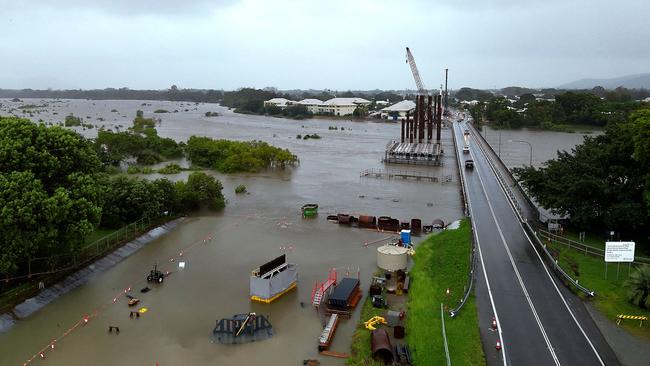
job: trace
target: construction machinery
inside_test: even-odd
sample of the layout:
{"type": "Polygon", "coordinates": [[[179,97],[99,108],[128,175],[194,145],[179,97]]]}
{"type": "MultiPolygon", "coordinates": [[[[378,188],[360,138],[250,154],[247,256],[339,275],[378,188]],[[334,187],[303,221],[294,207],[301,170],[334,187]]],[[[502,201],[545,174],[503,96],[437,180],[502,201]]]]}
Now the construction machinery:
{"type": "Polygon", "coordinates": [[[413,56],[409,48],[410,47],[406,47],[406,61],[409,65],[415,81],[418,92],[418,94],[423,95],[428,95],[427,91],[424,85],[421,80],[418,69],[413,56]]]}

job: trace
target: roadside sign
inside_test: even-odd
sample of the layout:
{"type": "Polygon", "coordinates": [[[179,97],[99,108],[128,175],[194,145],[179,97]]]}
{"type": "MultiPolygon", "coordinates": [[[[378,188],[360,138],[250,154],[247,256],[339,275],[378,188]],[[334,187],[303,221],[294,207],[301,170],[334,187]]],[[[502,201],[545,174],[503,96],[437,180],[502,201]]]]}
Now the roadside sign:
{"type": "Polygon", "coordinates": [[[606,242],[605,255],[605,262],[633,262],[634,260],[635,242],[611,242],[606,242]]]}
{"type": "Polygon", "coordinates": [[[556,222],[552,222],[549,220],[547,225],[548,227],[548,231],[556,232],[559,231],[560,224],[556,222]]]}

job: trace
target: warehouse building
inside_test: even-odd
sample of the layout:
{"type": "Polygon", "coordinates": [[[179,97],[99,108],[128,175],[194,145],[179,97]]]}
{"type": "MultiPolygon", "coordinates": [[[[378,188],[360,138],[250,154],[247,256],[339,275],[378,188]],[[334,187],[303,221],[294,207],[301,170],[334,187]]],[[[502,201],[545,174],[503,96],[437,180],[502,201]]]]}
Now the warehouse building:
{"type": "Polygon", "coordinates": [[[325,101],[319,108],[319,114],[325,114],[337,116],[341,116],[352,115],[355,109],[360,106],[368,106],[371,102],[367,100],[362,98],[353,97],[351,98],[335,98],[325,101]]]}
{"type": "Polygon", "coordinates": [[[319,108],[323,105],[323,101],[322,101],[318,99],[304,99],[302,100],[297,102],[297,104],[302,105],[306,107],[308,111],[314,114],[318,114],[319,112],[319,108]]]}
{"type": "Polygon", "coordinates": [[[264,108],[272,106],[278,107],[283,109],[289,106],[296,104],[296,102],[285,98],[273,98],[267,101],[264,101],[264,108]]]}
{"type": "Polygon", "coordinates": [[[404,100],[385,108],[381,109],[381,119],[387,119],[396,121],[406,117],[407,112],[412,116],[414,112],[416,107],[416,103],[412,101],[408,100],[404,100]]]}

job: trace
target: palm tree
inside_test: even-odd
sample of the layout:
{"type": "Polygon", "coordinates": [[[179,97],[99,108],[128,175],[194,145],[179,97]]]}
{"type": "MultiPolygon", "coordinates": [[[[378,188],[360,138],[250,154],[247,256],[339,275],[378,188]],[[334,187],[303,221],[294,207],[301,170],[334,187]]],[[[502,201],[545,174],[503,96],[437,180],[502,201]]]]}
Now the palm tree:
{"type": "Polygon", "coordinates": [[[639,307],[646,309],[650,307],[650,265],[640,265],[630,276],[625,285],[628,289],[628,300],[639,307]]]}

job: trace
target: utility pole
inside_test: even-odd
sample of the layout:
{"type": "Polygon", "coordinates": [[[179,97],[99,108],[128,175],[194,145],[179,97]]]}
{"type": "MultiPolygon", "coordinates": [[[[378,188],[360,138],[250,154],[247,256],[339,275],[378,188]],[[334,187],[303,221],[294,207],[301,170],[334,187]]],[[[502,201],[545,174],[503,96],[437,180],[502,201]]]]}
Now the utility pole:
{"type": "Polygon", "coordinates": [[[445,82],[444,101],[444,106],[446,112],[448,108],[448,68],[446,68],[445,71],[445,82]]]}

